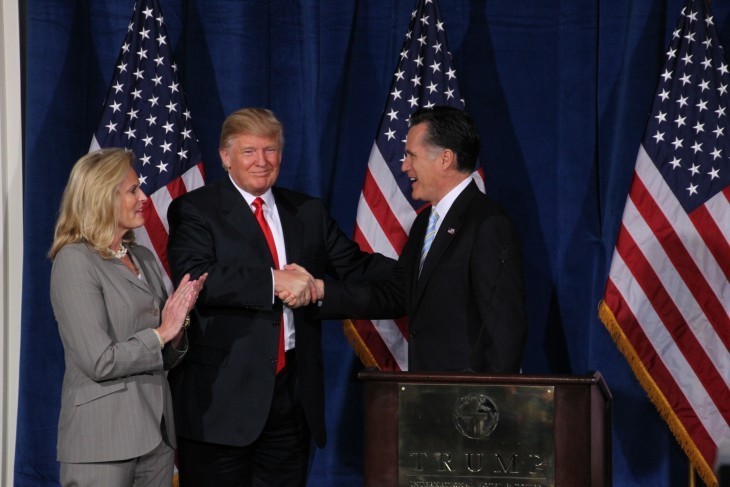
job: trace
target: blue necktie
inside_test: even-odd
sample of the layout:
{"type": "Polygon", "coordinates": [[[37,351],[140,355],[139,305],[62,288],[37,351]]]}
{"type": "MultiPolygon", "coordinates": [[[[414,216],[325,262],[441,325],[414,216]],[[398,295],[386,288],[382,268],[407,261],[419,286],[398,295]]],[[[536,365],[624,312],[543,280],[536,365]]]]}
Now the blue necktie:
{"type": "Polygon", "coordinates": [[[432,244],[436,234],[436,226],[439,216],[434,207],[432,207],[430,216],[425,237],[421,254],[421,258],[419,268],[419,277],[426,257],[432,244]]]}

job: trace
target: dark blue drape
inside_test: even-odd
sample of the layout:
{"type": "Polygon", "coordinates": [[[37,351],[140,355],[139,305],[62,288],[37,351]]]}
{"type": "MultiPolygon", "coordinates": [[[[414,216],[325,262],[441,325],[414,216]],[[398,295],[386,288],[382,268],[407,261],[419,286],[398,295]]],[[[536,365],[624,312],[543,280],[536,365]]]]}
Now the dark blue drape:
{"type": "MultiPolygon", "coordinates": [[[[481,131],[488,194],[507,208],[522,238],[530,328],[524,372],[585,374],[589,370],[601,370],[613,394],[613,484],[686,486],[687,461],[596,316],[636,156],[669,38],[682,6],[681,0],[438,0],[464,98],[481,131]]],[[[217,156],[218,131],[225,115],[242,106],[265,106],[273,109],[285,125],[286,145],[279,184],[322,197],[343,229],[351,234],[367,161],[415,0],[342,1],[338,0],[161,0],[168,32],[203,153],[208,181],[224,175],[217,156]]],[[[29,0],[23,3],[24,60],[25,222],[21,369],[15,476],[17,486],[58,485],[55,449],[63,355],[48,297],[50,263],[47,258],[60,196],[72,164],[87,151],[132,10],[132,0],[29,0]]],[[[328,323],[325,339],[330,444],[314,458],[310,486],[358,485],[362,482],[361,390],[355,374],[360,369],[341,333],[339,323],[328,323]]],[[[715,1],[715,22],[726,46],[730,45],[730,5],[715,1]]]]}

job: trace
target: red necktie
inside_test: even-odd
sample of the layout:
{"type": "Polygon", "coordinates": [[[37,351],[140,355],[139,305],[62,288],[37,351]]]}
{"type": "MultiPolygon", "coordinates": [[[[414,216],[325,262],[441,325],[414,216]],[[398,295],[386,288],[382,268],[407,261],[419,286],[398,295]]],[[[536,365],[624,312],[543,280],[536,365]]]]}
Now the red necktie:
{"type": "MultiPolygon", "coordinates": [[[[273,235],[269,226],[264,216],[262,205],[265,204],[262,198],[256,197],[252,204],[254,207],[254,214],[263,232],[268,244],[276,269],[279,270],[279,260],[273,235]]],[[[280,318],[280,327],[278,353],[276,371],[277,375],[284,368],[286,359],[285,355],[284,338],[284,319],[283,312],[280,318]]]]}

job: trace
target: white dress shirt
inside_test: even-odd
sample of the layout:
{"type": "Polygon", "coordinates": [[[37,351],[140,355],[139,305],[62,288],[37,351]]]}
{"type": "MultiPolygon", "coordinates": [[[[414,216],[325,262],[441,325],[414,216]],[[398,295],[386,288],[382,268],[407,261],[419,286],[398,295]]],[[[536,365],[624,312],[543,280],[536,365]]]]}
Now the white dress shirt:
{"type": "MultiPolygon", "coordinates": [[[[279,260],[278,265],[278,270],[281,270],[287,263],[287,258],[281,221],[279,217],[272,191],[270,189],[260,196],[264,202],[262,208],[265,219],[269,226],[273,236],[279,260]]],[[[284,329],[285,333],[284,344],[286,351],[295,348],[295,329],[293,319],[293,310],[284,305],[283,310],[284,329]]],[[[236,188],[242,195],[252,212],[254,211],[253,202],[256,196],[250,194],[238,187],[231,177],[231,180],[236,188]]],[[[272,289],[271,294],[273,303],[275,298],[274,289],[274,277],[272,268],[272,289]]]]}

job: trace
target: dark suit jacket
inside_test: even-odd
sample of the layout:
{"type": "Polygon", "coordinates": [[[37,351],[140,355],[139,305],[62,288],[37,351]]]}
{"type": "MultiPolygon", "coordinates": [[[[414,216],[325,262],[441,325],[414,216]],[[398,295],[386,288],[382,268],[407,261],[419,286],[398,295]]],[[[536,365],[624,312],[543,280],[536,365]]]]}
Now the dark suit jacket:
{"type": "MultiPolygon", "coordinates": [[[[188,332],[189,348],[186,360],[170,375],[178,434],[189,439],[227,445],[246,446],[258,438],[268,416],[274,388],[281,303],[278,299],[272,306],[272,259],[264,236],[252,212],[229,178],[195,190],[173,201],[168,212],[170,231],[168,257],[174,279],[178,282],[186,272],[195,277],[210,272],[192,316],[192,325],[188,332]]],[[[367,254],[343,234],[328,214],[320,200],[292,191],[274,188],[273,192],[282,226],[288,262],[300,264],[317,278],[329,273],[340,279],[360,279],[387,276],[395,262],[380,255],[367,254]]],[[[325,443],[323,371],[321,341],[321,325],[316,304],[294,310],[299,388],[304,410],[314,439],[320,447],[325,443]]]]}
{"type": "Polygon", "coordinates": [[[407,314],[409,321],[409,371],[460,371],[469,369],[489,373],[519,373],[527,331],[521,259],[516,236],[508,216],[471,182],[456,199],[442,223],[426,258],[420,278],[418,274],[421,252],[430,211],[422,211],[415,220],[395,271],[390,279],[375,284],[326,282],[324,311],[331,317],[349,313],[354,317],[385,318],[407,314]]]}

